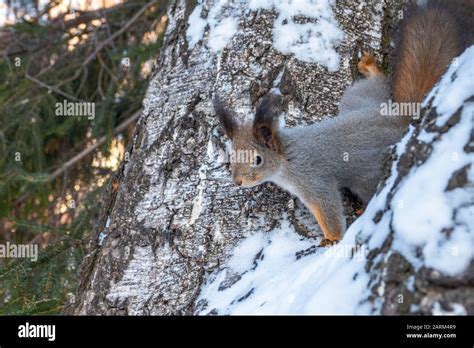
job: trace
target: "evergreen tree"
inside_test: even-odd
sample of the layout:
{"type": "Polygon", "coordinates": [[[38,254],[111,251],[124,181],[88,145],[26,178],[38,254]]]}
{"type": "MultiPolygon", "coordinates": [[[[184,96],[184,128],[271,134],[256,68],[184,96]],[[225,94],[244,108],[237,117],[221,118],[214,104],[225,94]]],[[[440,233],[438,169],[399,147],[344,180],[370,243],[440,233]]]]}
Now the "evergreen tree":
{"type": "Polygon", "coordinates": [[[38,1],[7,1],[8,18],[14,22],[0,28],[0,121],[0,243],[39,244],[39,260],[0,258],[0,314],[44,314],[59,313],[70,292],[75,288],[77,267],[82,260],[85,237],[93,224],[100,203],[98,197],[123,155],[123,150],[129,139],[133,125],[139,114],[152,64],[160,49],[166,22],[166,1],[129,1],[107,8],[83,11],[73,9],[57,14],[61,1],[52,1],[44,8],[38,8],[38,1]],[[71,117],[58,113],[58,105],[65,103],[93,103],[95,113],[94,117],[71,117]],[[115,163],[110,159],[113,152],[115,163]]]}

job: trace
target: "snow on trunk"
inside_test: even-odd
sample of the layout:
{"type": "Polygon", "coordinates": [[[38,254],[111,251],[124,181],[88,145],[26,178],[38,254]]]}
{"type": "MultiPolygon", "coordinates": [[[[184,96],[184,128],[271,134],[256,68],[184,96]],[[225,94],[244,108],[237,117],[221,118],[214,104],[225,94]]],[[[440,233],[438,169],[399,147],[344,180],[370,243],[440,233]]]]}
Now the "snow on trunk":
{"type": "MultiPolygon", "coordinates": [[[[472,312],[472,307],[466,306],[461,290],[472,291],[472,281],[463,276],[461,263],[457,263],[457,275],[441,273],[443,265],[436,264],[436,250],[427,246],[440,233],[456,236],[455,244],[472,236],[472,227],[446,226],[447,230],[427,232],[417,241],[406,235],[406,221],[397,216],[393,196],[405,190],[402,185],[410,180],[413,163],[418,166],[418,152],[399,146],[389,181],[339,245],[329,249],[315,248],[322,234],[308,210],[292,197],[270,183],[250,190],[232,186],[227,166],[222,160],[227,141],[219,129],[212,107],[211,96],[217,91],[243,119],[250,117],[258,100],[272,88],[279,89],[288,103],[286,126],[316,122],[327,115],[335,115],[342,92],[352,82],[357,54],[367,48],[384,58],[388,50],[382,37],[393,25],[391,20],[401,4],[377,2],[367,4],[327,1],[301,1],[295,6],[286,1],[207,1],[193,5],[186,1],[175,1],[168,10],[169,22],[162,51],[157,61],[144,103],[144,109],[128,151],[130,159],[123,163],[113,181],[120,183],[118,190],[110,188],[103,198],[102,223],[92,235],[88,253],[80,272],[78,296],[64,311],[70,314],[125,314],[138,315],[230,313],[407,313],[402,305],[390,305],[394,294],[403,294],[406,303],[413,303],[413,311],[451,310],[441,299],[462,304],[456,310],[472,312]],[[401,226],[400,233],[393,231],[397,223],[401,226]],[[425,271],[429,265],[436,273],[425,271]],[[423,263],[430,258],[434,263],[423,263]]],[[[435,137],[428,142],[434,152],[455,127],[450,117],[444,125],[434,129],[435,137]]],[[[448,192],[460,197],[470,172],[465,168],[453,181],[448,192]]],[[[448,206],[462,222],[473,205],[465,202],[448,206]]],[[[447,191],[436,186],[433,190],[438,199],[437,207],[446,207],[447,191]]],[[[411,145],[423,127],[418,124],[403,141],[411,145]]],[[[453,166],[442,167],[445,179],[458,168],[453,166]]],[[[459,248],[459,257],[465,260],[470,250],[459,248]]],[[[442,215],[432,225],[445,227],[442,215]]],[[[459,152],[459,165],[467,159],[459,152]]],[[[426,164],[431,160],[431,152],[426,152],[426,164]]],[[[462,141],[459,134],[455,133],[456,141],[462,141]]],[[[458,124],[467,122],[459,116],[458,124]]]]}

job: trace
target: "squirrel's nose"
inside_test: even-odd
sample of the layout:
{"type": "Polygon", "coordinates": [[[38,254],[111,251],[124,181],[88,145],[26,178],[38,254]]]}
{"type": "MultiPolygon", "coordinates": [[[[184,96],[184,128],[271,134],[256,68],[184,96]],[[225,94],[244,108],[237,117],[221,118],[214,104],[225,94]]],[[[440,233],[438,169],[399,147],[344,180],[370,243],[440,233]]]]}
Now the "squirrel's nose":
{"type": "Polygon", "coordinates": [[[242,184],[242,179],[238,178],[234,178],[234,182],[237,186],[241,186],[242,184]]]}

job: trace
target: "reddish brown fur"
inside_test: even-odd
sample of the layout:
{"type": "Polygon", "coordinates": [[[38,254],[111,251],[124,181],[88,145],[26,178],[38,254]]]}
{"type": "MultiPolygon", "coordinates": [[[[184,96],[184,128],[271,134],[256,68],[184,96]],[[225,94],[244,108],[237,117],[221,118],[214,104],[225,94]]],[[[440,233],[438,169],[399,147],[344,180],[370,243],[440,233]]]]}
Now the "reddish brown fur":
{"type": "Polygon", "coordinates": [[[396,49],[399,53],[399,59],[396,63],[393,82],[393,97],[395,102],[421,102],[425,95],[429,92],[440,77],[444,73],[454,57],[460,54],[463,46],[461,40],[460,29],[454,17],[445,9],[435,7],[418,12],[408,19],[402,28],[400,46],[396,49]]]}
{"type": "Polygon", "coordinates": [[[382,75],[382,74],[378,68],[377,63],[375,57],[367,52],[364,52],[363,56],[360,60],[357,65],[358,69],[358,71],[362,74],[367,78],[371,78],[382,75]]]}
{"type": "Polygon", "coordinates": [[[323,245],[329,241],[333,242],[341,240],[342,232],[338,220],[338,213],[332,210],[328,207],[322,207],[319,203],[315,202],[309,205],[309,208],[316,219],[323,232],[324,238],[323,245]]]}

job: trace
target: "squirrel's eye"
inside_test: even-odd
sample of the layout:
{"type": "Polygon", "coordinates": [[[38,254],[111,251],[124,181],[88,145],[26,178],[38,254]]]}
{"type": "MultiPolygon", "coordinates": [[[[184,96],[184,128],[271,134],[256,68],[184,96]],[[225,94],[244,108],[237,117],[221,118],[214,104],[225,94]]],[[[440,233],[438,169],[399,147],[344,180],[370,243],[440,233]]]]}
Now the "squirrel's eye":
{"type": "Polygon", "coordinates": [[[260,166],[263,162],[263,160],[261,156],[260,155],[256,155],[254,161],[254,165],[256,166],[260,166]]]}

